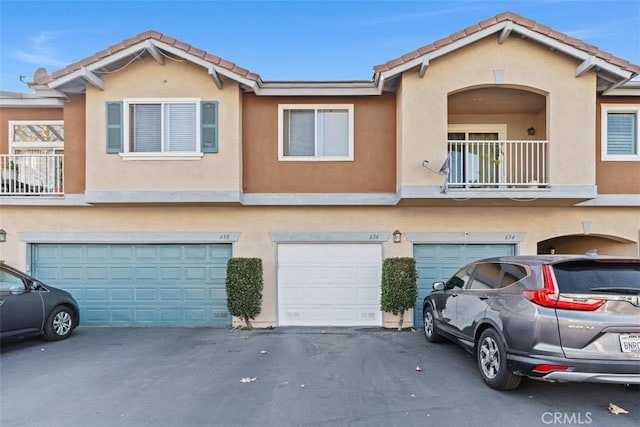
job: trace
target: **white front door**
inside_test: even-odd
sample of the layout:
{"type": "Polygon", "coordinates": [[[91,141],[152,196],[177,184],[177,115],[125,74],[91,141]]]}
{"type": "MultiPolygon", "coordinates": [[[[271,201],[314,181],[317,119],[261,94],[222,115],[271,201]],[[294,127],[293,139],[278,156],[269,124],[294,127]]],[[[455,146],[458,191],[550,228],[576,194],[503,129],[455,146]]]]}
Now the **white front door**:
{"type": "Polygon", "coordinates": [[[279,326],[382,326],[382,314],[380,308],[380,289],[382,261],[382,249],[380,244],[278,244],[278,310],[279,326]]]}

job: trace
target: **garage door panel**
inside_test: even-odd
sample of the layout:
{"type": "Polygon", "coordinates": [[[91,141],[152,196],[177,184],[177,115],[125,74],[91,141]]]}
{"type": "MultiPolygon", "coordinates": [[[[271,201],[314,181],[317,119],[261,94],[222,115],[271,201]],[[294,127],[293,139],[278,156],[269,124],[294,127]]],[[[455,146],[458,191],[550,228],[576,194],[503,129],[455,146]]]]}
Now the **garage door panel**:
{"type": "Polygon", "coordinates": [[[201,281],[206,279],[206,267],[185,267],[183,274],[184,279],[189,280],[201,281]]]}
{"type": "Polygon", "coordinates": [[[40,244],[34,246],[32,263],[34,275],[47,283],[70,291],[81,307],[81,324],[92,325],[116,324],[121,325],[230,325],[232,320],[226,307],[226,293],[225,286],[226,264],[231,255],[231,245],[94,245],[40,244]]]}
{"type": "Polygon", "coordinates": [[[157,257],[157,248],[154,246],[135,246],[134,249],[134,259],[137,261],[142,262],[155,261],[157,257]]]}
{"type": "Polygon", "coordinates": [[[314,284],[327,283],[329,279],[329,272],[324,269],[310,266],[306,268],[297,266],[293,267],[286,267],[280,266],[279,276],[284,283],[294,283],[298,286],[303,286],[306,284],[314,284]]]}
{"type": "Polygon", "coordinates": [[[186,289],[184,293],[185,294],[184,299],[187,301],[206,301],[207,299],[207,292],[205,288],[193,288],[189,289],[186,289]]]}
{"type": "Polygon", "coordinates": [[[133,259],[133,247],[127,246],[115,246],[113,247],[109,247],[109,253],[108,258],[112,260],[128,260],[133,259]]]}
{"type": "Polygon", "coordinates": [[[136,288],[135,291],[135,300],[138,302],[155,302],[157,299],[157,293],[155,289],[144,289],[136,288]]]}
{"type": "Polygon", "coordinates": [[[129,302],[133,301],[133,297],[134,293],[133,289],[112,289],[110,295],[110,301],[117,302],[129,302]]]}
{"type": "Polygon", "coordinates": [[[181,268],[177,267],[172,268],[170,267],[161,267],[158,269],[159,275],[159,280],[170,281],[178,280],[181,276],[181,268]]]}
{"type": "Polygon", "coordinates": [[[321,326],[339,326],[380,325],[382,320],[379,307],[381,264],[381,246],[373,244],[279,244],[278,249],[278,309],[280,325],[321,326]]]}
{"type": "Polygon", "coordinates": [[[367,288],[357,288],[357,300],[359,304],[364,305],[370,305],[378,308],[380,301],[380,295],[377,291],[367,288]]]}
{"type": "Polygon", "coordinates": [[[115,280],[123,280],[130,281],[134,280],[134,269],[130,267],[115,267],[110,269],[110,279],[115,280]]]}
{"type": "Polygon", "coordinates": [[[108,289],[104,288],[91,288],[86,290],[85,295],[86,301],[91,302],[108,302],[108,289]]]}
{"type": "Polygon", "coordinates": [[[136,281],[137,280],[153,280],[153,281],[157,280],[157,269],[152,267],[137,267],[134,272],[136,281]]]}
{"type": "Polygon", "coordinates": [[[330,293],[331,297],[329,302],[334,305],[339,305],[345,301],[357,301],[357,290],[353,287],[349,287],[333,286],[330,293]]]}
{"type": "Polygon", "coordinates": [[[82,268],[80,267],[69,267],[60,270],[60,278],[65,281],[80,280],[83,278],[82,272],[82,268]]]}

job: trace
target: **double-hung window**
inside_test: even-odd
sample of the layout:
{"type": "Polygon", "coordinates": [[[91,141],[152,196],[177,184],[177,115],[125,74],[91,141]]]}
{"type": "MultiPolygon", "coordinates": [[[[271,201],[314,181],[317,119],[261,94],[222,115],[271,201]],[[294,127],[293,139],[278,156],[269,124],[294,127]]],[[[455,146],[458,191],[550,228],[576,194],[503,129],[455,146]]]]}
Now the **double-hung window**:
{"type": "Polygon", "coordinates": [[[135,158],[153,158],[200,157],[203,152],[217,152],[217,101],[202,101],[198,99],[171,98],[169,99],[126,99],[116,102],[107,102],[107,153],[117,153],[135,158]]]}
{"type": "Polygon", "coordinates": [[[601,157],[603,161],[640,161],[640,138],[638,129],[640,122],[640,106],[636,105],[618,104],[603,104],[601,120],[602,124],[601,147],[602,153],[601,157]]]}
{"type": "Polygon", "coordinates": [[[353,160],[353,104],[314,105],[294,104],[292,105],[279,105],[279,160],[298,160],[343,161],[353,160]]]}

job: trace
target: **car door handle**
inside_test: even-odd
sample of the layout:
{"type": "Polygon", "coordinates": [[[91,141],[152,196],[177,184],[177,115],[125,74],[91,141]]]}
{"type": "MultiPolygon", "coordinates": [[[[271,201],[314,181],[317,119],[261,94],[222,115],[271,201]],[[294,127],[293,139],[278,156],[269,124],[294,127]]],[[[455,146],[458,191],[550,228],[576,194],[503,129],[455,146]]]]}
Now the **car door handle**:
{"type": "Polygon", "coordinates": [[[483,296],[479,296],[477,297],[481,300],[487,300],[489,297],[485,295],[481,295],[483,296]]]}

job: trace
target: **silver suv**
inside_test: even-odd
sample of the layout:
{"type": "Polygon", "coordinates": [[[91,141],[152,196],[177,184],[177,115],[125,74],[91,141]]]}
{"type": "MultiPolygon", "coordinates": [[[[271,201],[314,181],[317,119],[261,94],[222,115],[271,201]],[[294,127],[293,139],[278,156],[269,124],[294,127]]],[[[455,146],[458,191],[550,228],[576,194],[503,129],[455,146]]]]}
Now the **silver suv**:
{"type": "Polygon", "coordinates": [[[562,381],[640,384],[640,259],[597,256],[551,256],[518,256],[490,258],[474,262],[462,268],[445,283],[433,283],[433,290],[423,301],[424,334],[429,343],[441,342],[445,338],[457,343],[476,356],[480,373],[486,384],[498,390],[514,390],[524,377],[552,381],[562,381]]]}

